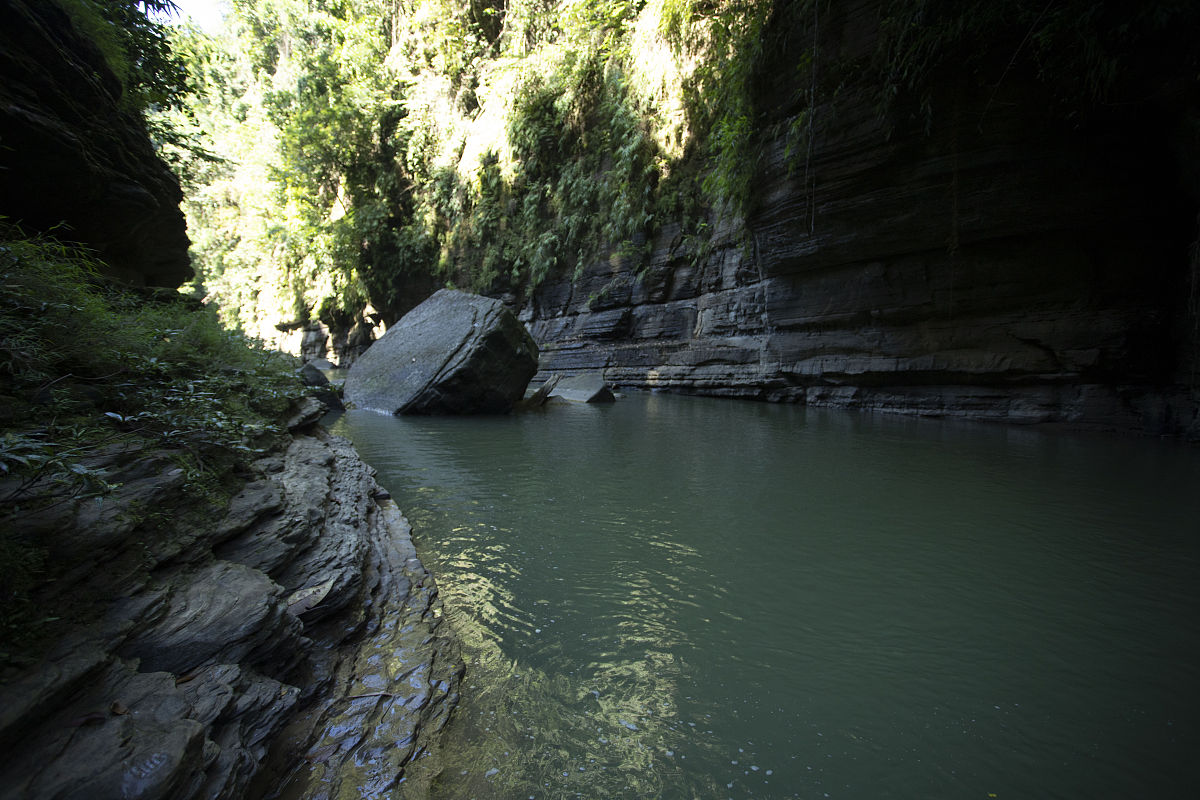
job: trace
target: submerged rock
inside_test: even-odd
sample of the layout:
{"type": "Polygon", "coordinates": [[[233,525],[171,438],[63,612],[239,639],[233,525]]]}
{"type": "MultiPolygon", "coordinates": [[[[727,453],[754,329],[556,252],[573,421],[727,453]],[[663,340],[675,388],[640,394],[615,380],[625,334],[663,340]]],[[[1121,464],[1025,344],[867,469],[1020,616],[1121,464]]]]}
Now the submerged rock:
{"type": "Polygon", "coordinates": [[[297,371],[305,385],[311,387],[324,387],[329,385],[329,381],[322,371],[322,367],[317,366],[315,362],[308,362],[297,371]]]}
{"type": "Polygon", "coordinates": [[[538,348],[524,326],[500,301],[455,290],[442,289],[405,316],[355,362],[346,380],[344,394],[347,405],[395,414],[447,414],[506,413],[520,398],[537,368],[538,348]]]}
{"type": "Polygon", "coordinates": [[[521,402],[518,407],[523,410],[530,410],[543,407],[549,399],[553,390],[561,377],[557,375],[552,375],[548,380],[535,390],[527,395],[521,402]]]}

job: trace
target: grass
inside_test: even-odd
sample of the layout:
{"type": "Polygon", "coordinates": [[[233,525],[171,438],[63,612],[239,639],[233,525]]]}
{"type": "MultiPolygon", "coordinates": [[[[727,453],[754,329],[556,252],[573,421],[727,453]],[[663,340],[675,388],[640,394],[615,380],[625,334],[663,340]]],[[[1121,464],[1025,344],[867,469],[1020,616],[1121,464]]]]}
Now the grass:
{"type": "Polygon", "coordinates": [[[38,601],[39,590],[63,567],[45,558],[54,543],[22,524],[28,515],[52,505],[104,499],[113,489],[103,464],[114,449],[166,456],[185,469],[187,490],[198,503],[212,498],[230,471],[264,451],[281,432],[279,421],[304,389],[295,373],[298,362],[222,327],[214,310],[175,292],[134,290],[115,286],[102,277],[103,264],[85,250],[47,236],[27,236],[14,227],[0,224],[0,567],[0,665],[35,649],[52,617],[38,601]]]}

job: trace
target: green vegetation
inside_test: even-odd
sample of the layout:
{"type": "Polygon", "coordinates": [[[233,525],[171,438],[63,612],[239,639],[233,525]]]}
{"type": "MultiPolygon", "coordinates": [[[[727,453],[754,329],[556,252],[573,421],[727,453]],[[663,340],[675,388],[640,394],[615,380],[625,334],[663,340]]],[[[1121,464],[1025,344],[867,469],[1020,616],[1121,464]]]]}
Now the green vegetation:
{"type": "Polygon", "coordinates": [[[194,60],[178,41],[172,41],[170,27],[163,20],[178,7],[170,0],[53,0],[71,19],[77,28],[94,42],[120,86],[119,107],[142,118],[161,157],[179,172],[186,185],[192,185],[200,166],[217,160],[204,144],[206,138],[196,125],[192,108],[196,90],[188,67],[194,60]]]}
{"type": "Polygon", "coordinates": [[[186,106],[189,91],[187,66],[182,58],[172,50],[166,25],[154,20],[177,8],[171,0],[55,0],[71,17],[79,28],[97,45],[110,68],[120,81],[124,92],[121,102],[138,112],[171,108],[182,109],[186,106]]]}
{"type": "Polygon", "coordinates": [[[692,233],[702,232],[707,212],[702,193],[736,211],[745,207],[754,160],[749,155],[754,110],[747,90],[771,3],[600,2],[418,0],[393,5],[360,0],[329,4],[300,0],[237,0],[230,32],[215,40],[182,31],[176,48],[187,53],[202,97],[193,110],[224,163],[212,166],[187,203],[202,287],[248,332],[283,345],[289,331],[315,318],[331,326],[349,324],[368,302],[393,319],[442,284],[525,296],[551,274],[577,275],[587,263],[612,257],[643,260],[649,241],[663,224],[676,220],[692,233]]]}
{"type": "Polygon", "coordinates": [[[99,264],[89,253],[46,236],[29,237],[9,226],[0,226],[0,407],[4,429],[0,447],[0,639],[18,646],[37,635],[39,618],[31,594],[41,575],[47,542],[32,540],[14,520],[39,510],[87,501],[102,503],[114,487],[109,483],[105,457],[117,449],[159,454],[174,460],[184,471],[197,499],[219,489],[230,468],[260,452],[278,435],[280,419],[303,389],[295,375],[295,360],[223,329],[214,311],[176,293],[134,293],[109,284],[99,277],[99,264]]]}
{"type": "Polygon", "coordinates": [[[413,0],[386,4],[370,0],[236,0],[228,32],[214,41],[192,32],[177,36],[202,94],[193,111],[225,162],[210,169],[188,202],[195,256],[205,289],[249,332],[283,345],[288,331],[312,319],[346,328],[369,302],[393,319],[442,284],[525,298],[550,275],[573,277],[588,263],[617,258],[643,263],[648,241],[666,224],[677,224],[700,257],[711,234],[710,216],[749,213],[763,138],[785,132],[792,168],[809,170],[818,115],[834,115],[842,92],[868,93],[889,125],[930,125],[942,113],[934,87],[970,86],[977,93],[1013,80],[1040,80],[1059,101],[1058,113],[1081,124],[1090,110],[1135,100],[1149,69],[1135,54],[1152,50],[1179,75],[1197,75],[1196,50],[1180,43],[1181,33],[1199,22],[1194,4],[1164,0],[1127,11],[1091,0],[950,3],[946,0],[880,0],[873,48],[822,48],[822,25],[844,24],[830,0],[785,3],[744,0],[413,0]]]}

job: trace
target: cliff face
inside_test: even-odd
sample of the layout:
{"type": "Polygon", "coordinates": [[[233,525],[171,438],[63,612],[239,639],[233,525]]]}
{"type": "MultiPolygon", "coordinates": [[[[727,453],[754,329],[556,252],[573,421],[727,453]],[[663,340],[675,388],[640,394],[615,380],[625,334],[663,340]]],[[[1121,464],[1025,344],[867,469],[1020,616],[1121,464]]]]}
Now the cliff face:
{"type": "Polygon", "coordinates": [[[141,119],[120,107],[121,85],[96,47],[75,29],[69,17],[52,2],[21,0],[0,1],[0,214],[32,233],[65,224],[55,235],[87,244],[99,252],[117,278],[135,285],[176,287],[191,276],[185,220],[178,206],[182,196],[178,181],[156,155],[141,119]]]}
{"type": "MultiPolygon", "coordinates": [[[[522,313],[542,350],[541,375],[601,369],[611,383],[635,387],[1013,422],[1067,422],[1167,433],[1197,428],[1195,214],[1200,201],[1182,177],[1187,173],[1185,102],[1170,91],[1134,109],[1107,109],[1080,124],[1051,111],[1053,99],[1044,83],[1015,71],[984,85],[951,71],[934,77],[929,122],[899,101],[881,112],[877,89],[854,77],[804,119],[795,99],[805,88],[786,85],[796,69],[783,62],[765,85],[754,202],[745,217],[713,215],[710,247],[699,251],[677,228],[660,231],[643,266],[621,257],[593,264],[578,282],[551,281],[532,294],[522,313]],[[794,154],[798,119],[803,120],[799,158],[794,154]]],[[[872,2],[841,4],[821,26],[821,61],[865,62],[879,34],[872,2]]],[[[795,41],[814,41],[808,30],[795,41]]]]}

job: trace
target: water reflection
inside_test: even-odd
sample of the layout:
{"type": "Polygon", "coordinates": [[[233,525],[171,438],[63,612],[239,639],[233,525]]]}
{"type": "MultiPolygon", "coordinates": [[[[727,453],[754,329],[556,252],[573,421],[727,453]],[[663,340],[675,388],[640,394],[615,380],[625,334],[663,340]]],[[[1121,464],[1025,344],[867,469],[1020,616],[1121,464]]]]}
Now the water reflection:
{"type": "Polygon", "coordinates": [[[1200,468],[1197,451],[1158,443],[652,395],[630,397],[611,407],[482,420],[396,419],[352,412],[340,422],[411,519],[423,556],[440,581],[450,620],[467,645],[469,686],[448,745],[457,758],[438,788],[442,797],[823,797],[1167,795],[1198,778],[1190,754],[1200,742],[1197,655],[1200,468]]]}
{"type": "MultiPolygon", "coordinates": [[[[483,613],[496,594],[507,594],[501,578],[481,576],[459,560],[451,601],[451,623],[464,641],[469,660],[467,703],[447,745],[447,752],[463,754],[442,776],[437,792],[444,797],[522,797],[579,792],[586,796],[615,796],[631,791],[640,796],[661,796],[673,778],[663,744],[679,739],[677,714],[670,699],[677,694],[680,673],[686,668],[672,652],[680,644],[679,627],[663,617],[667,612],[663,591],[652,586],[653,578],[617,569],[624,577],[596,583],[596,588],[624,586],[624,596],[607,619],[589,620],[578,614],[572,597],[534,600],[520,617],[483,613]]],[[[586,595],[592,591],[586,576],[573,590],[586,595]]],[[[510,580],[518,575],[510,569],[503,574],[510,580]]],[[[673,748],[684,751],[682,740],[673,748]]]]}
{"type": "MultiPolygon", "coordinates": [[[[679,782],[680,765],[712,736],[680,720],[675,698],[691,667],[680,654],[695,650],[678,610],[697,606],[685,584],[699,570],[697,549],[681,539],[670,517],[662,515],[657,496],[640,501],[628,483],[645,478],[634,454],[607,435],[586,427],[571,432],[571,442],[546,441],[538,418],[494,420],[395,420],[375,415],[350,414],[351,430],[368,460],[385,476],[400,475],[403,486],[390,486],[399,498],[412,486],[405,506],[419,538],[437,532],[436,546],[424,556],[440,579],[451,624],[464,642],[469,664],[466,700],[447,750],[466,754],[461,767],[443,773],[442,795],[509,797],[579,792],[586,796],[661,795],[679,782]]],[[[579,413],[585,421],[597,411],[588,407],[579,413]]]]}

